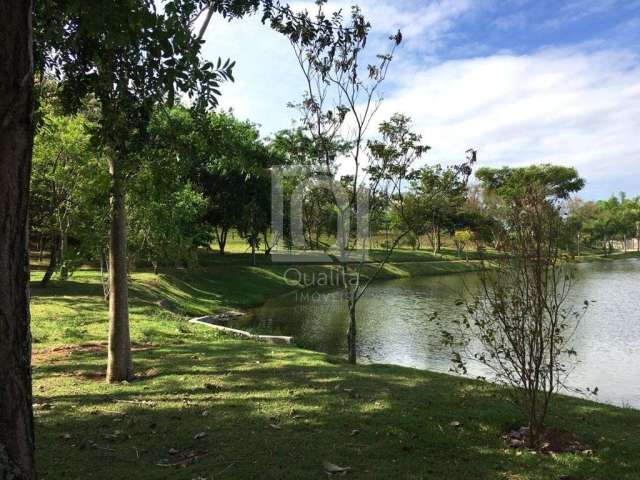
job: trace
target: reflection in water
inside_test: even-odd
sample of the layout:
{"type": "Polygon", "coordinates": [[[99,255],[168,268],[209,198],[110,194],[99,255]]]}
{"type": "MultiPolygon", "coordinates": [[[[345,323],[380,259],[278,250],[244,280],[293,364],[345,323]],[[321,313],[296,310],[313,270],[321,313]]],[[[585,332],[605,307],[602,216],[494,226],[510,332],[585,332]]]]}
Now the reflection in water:
{"type": "MultiPolygon", "coordinates": [[[[580,361],[569,381],[574,387],[599,387],[598,400],[640,407],[640,311],[637,307],[638,295],[635,282],[640,278],[640,259],[587,264],[578,266],[578,278],[571,295],[579,306],[584,300],[593,301],[574,339],[580,361]]],[[[360,360],[375,363],[386,363],[445,372],[451,368],[449,351],[440,344],[440,328],[428,320],[429,314],[437,310],[441,323],[460,317],[461,308],[454,304],[466,290],[476,288],[479,281],[474,273],[439,277],[415,278],[381,282],[372,285],[358,305],[358,352],[360,360]]],[[[278,334],[293,335],[300,346],[334,354],[345,354],[345,334],[349,315],[340,292],[306,290],[275,298],[257,310],[251,321],[254,327],[278,334]]],[[[482,370],[478,367],[472,374],[479,374],[482,370]]]]}

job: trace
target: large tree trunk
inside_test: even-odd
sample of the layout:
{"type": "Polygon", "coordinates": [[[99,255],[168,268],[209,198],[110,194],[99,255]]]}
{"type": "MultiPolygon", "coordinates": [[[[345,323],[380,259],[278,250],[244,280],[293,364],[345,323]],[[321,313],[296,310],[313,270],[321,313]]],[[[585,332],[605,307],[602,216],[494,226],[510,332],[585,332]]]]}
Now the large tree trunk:
{"type": "Polygon", "coordinates": [[[115,158],[110,161],[110,171],[112,179],[111,201],[111,221],[109,263],[109,336],[107,378],[108,383],[132,379],[133,374],[128,313],[127,256],[126,246],[127,238],[124,190],[122,174],[120,170],[120,160],[115,158]]]}
{"type": "Polygon", "coordinates": [[[33,91],[32,28],[31,23],[32,5],[30,0],[1,0],[0,5],[0,478],[27,480],[35,479],[33,415],[32,409],[31,350],[29,302],[28,229],[27,221],[33,133],[33,91]]]}

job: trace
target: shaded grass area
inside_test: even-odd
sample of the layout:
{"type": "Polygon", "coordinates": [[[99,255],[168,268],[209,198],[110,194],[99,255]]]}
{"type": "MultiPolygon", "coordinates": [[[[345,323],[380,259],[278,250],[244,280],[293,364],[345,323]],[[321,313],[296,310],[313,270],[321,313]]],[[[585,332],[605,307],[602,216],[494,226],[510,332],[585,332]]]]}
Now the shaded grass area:
{"type": "MultiPolygon", "coordinates": [[[[228,479],[324,478],[323,461],[353,468],[347,478],[470,479],[540,480],[545,479],[635,479],[640,468],[640,412],[562,397],[548,420],[551,426],[572,431],[595,451],[592,456],[578,454],[536,455],[507,448],[500,436],[507,427],[523,425],[523,417],[506,401],[498,387],[449,376],[392,366],[351,366],[330,356],[289,347],[274,347],[226,338],[207,328],[187,323],[187,315],[253,306],[290,289],[282,276],[288,265],[252,267],[220,264],[192,272],[140,273],[131,274],[131,323],[135,368],[141,379],[128,384],[105,385],[107,314],[98,271],[80,270],[67,282],[54,281],[48,289],[33,289],[32,322],[34,337],[34,401],[36,405],[37,460],[42,478],[228,479]],[[178,313],[167,312],[155,303],[166,298],[178,306],[178,313]]],[[[393,263],[382,273],[385,278],[470,271],[474,262],[431,261],[393,263]]],[[[305,266],[309,273],[327,273],[328,266],[305,266]]]]}
{"type": "Polygon", "coordinates": [[[202,330],[184,333],[171,344],[140,346],[135,355],[137,372],[147,372],[147,378],[125,385],[108,385],[97,379],[104,372],[105,347],[80,348],[54,352],[39,358],[34,370],[38,458],[42,478],[231,479],[323,478],[323,461],[353,468],[348,479],[561,479],[627,479],[638,478],[640,441],[635,434],[640,426],[640,413],[562,397],[553,411],[549,423],[574,431],[596,451],[592,456],[580,454],[536,455],[506,448],[499,433],[510,425],[520,425],[523,418],[505,401],[497,387],[444,375],[390,366],[351,366],[326,355],[295,349],[217,338],[202,326],[202,330]]]}

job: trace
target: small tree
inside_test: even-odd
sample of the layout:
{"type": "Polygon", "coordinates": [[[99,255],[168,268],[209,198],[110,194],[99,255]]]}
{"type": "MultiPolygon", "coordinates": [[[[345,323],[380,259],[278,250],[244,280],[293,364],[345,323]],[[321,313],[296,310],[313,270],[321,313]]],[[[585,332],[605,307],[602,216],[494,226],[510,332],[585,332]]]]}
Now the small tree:
{"type": "MultiPolygon", "coordinates": [[[[571,340],[587,302],[582,309],[576,309],[569,300],[572,282],[569,266],[561,257],[559,246],[564,226],[561,218],[559,197],[540,182],[512,182],[508,189],[502,191],[502,218],[505,238],[501,239],[503,254],[481,273],[479,293],[472,292],[465,302],[467,312],[458,324],[460,330],[456,332],[444,331],[445,342],[454,349],[454,361],[459,370],[466,372],[466,362],[471,359],[478,361],[493,372],[495,381],[509,386],[516,401],[527,417],[529,430],[527,438],[529,447],[538,448],[543,437],[546,417],[553,394],[563,387],[570,371],[571,357],[577,354],[571,346],[571,340]],[[479,340],[479,348],[470,343],[471,338],[479,340]]],[[[493,188],[506,187],[503,183],[493,188]]]]}
{"type": "Polygon", "coordinates": [[[41,107],[44,115],[34,140],[33,167],[30,201],[30,226],[33,233],[38,233],[41,242],[46,237],[50,245],[50,256],[49,265],[41,282],[41,286],[46,286],[54,273],[59,269],[61,278],[65,279],[82,260],[95,254],[105,242],[107,211],[105,206],[108,195],[108,176],[101,171],[101,158],[91,145],[90,130],[93,126],[84,115],[64,116],[56,113],[52,105],[41,107]]]}
{"type": "MultiPolygon", "coordinates": [[[[430,148],[421,143],[421,136],[412,131],[410,118],[398,113],[379,125],[380,141],[367,141],[368,131],[382,100],[380,89],[385,80],[396,49],[402,42],[401,31],[390,37],[389,52],[369,57],[365,51],[370,26],[357,6],[353,7],[346,21],[341,11],[326,16],[323,7],[327,0],[317,0],[317,14],[311,15],[305,11],[275,26],[291,38],[295,54],[305,79],[307,88],[302,102],[298,105],[302,120],[316,150],[314,164],[331,183],[331,190],[338,209],[338,225],[337,244],[339,252],[338,262],[349,313],[349,324],[347,332],[347,347],[349,362],[357,362],[357,305],[371,283],[382,270],[401,241],[411,232],[414,222],[405,215],[404,206],[405,185],[417,176],[412,165],[430,148]],[[370,248],[369,235],[360,233],[368,230],[368,221],[379,217],[375,211],[393,209],[403,221],[397,222],[404,227],[395,232],[387,245],[385,254],[369,263],[366,253],[370,248]],[[339,141],[349,145],[348,151],[344,152],[341,159],[348,173],[337,179],[335,143],[339,141]],[[367,224],[353,229],[354,217],[367,224]],[[360,208],[363,203],[370,206],[365,213],[360,208]],[[365,266],[372,268],[365,277],[365,266]]],[[[467,175],[470,170],[468,165],[459,169],[467,175]]]]}
{"type": "Polygon", "coordinates": [[[458,256],[461,256],[464,251],[465,253],[465,247],[473,238],[472,232],[468,229],[461,229],[454,232],[454,240],[456,247],[458,256]]]}
{"type": "Polygon", "coordinates": [[[447,167],[436,165],[426,166],[421,169],[411,183],[411,193],[408,205],[412,212],[411,217],[422,219],[413,223],[412,228],[416,236],[426,234],[432,246],[434,254],[440,253],[441,244],[441,236],[443,228],[447,227],[452,230],[455,216],[466,200],[467,194],[467,181],[471,172],[469,168],[476,162],[476,152],[469,149],[466,163],[447,167]]]}

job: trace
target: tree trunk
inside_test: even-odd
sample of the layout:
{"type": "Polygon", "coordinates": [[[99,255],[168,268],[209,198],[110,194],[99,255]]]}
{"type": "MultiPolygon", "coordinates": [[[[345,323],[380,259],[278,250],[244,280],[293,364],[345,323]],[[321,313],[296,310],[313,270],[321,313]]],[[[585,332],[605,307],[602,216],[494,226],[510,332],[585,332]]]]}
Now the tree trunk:
{"type": "Polygon", "coordinates": [[[40,287],[46,287],[53,275],[58,264],[58,259],[60,256],[60,242],[56,236],[53,236],[52,239],[50,255],[49,263],[46,271],[40,283],[40,287]]]}
{"type": "Polygon", "coordinates": [[[60,241],[60,245],[59,256],[58,260],[60,264],[61,269],[60,270],[60,278],[63,280],[67,280],[69,276],[68,266],[65,263],[65,257],[67,248],[68,240],[68,236],[66,231],[63,232],[61,232],[60,241]]]}
{"type": "Polygon", "coordinates": [[[28,217],[29,186],[33,140],[32,5],[30,0],[1,0],[0,5],[0,478],[12,478],[18,480],[36,479],[32,403],[31,346],[29,304],[28,217]]]}
{"type": "Polygon", "coordinates": [[[44,251],[44,236],[42,233],[39,237],[38,247],[39,249],[39,262],[41,262],[43,261],[44,251]]]}
{"type": "Polygon", "coordinates": [[[222,227],[220,232],[219,233],[216,226],[216,235],[217,241],[219,248],[219,254],[224,257],[226,244],[227,240],[228,230],[229,229],[222,227]]]}
{"type": "Polygon", "coordinates": [[[356,364],[357,362],[356,337],[357,339],[356,318],[356,306],[355,302],[351,301],[349,303],[349,324],[347,334],[348,360],[350,364],[356,364]]]}
{"type": "Polygon", "coordinates": [[[108,265],[107,256],[104,248],[101,248],[100,257],[100,265],[101,281],[103,289],[103,297],[105,302],[108,302],[109,298],[109,283],[105,279],[104,273],[107,272],[108,274],[108,265]]]}
{"type": "Polygon", "coordinates": [[[130,339],[128,311],[127,258],[126,245],[127,239],[125,201],[122,174],[120,170],[120,158],[110,159],[110,171],[112,179],[111,200],[111,222],[109,260],[109,336],[107,378],[108,383],[132,379],[133,372],[130,339]]]}
{"type": "Polygon", "coordinates": [[[256,249],[257,237],[253,236],[251,240],[251,250],[252,262],[252,266],[256,266],[256,249]]]}
{"type": "Polygon", "coordinates": [[[431,230],[431,234],[429,235],[429,239],[432,249],[434,256],[437,252],[437,246],[436,233],[436,229],[435,225],[434,225],[431,230]]]}

